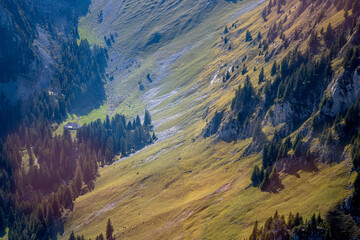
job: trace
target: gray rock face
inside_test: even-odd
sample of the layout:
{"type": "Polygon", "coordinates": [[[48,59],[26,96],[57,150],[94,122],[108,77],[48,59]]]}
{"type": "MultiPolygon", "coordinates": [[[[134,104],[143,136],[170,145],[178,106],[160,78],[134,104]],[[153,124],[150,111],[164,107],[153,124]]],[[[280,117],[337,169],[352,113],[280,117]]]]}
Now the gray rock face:
{"type": "Polygon", "coordinates": [[[280,130],[286,134],[290,132],[293,128],[293,122],[294,112],[290,104],[291,103],[286,102],[284,103],[275,103],[275,104],[272,109],[269,110],[264,119],[263,124],[264,125],[271,125],[275,127],[279,126],[281,123],[282,125],[280,130]]]}
{"type": "Polygon", "coordinates": [[[205,129],[203,130],[203,134],[204,138],[210,137],[211,136],[215,134],[218,130],[224,116],[224,111],[223,111],[219,113],[216,112],[214,116],[207,125],[205,129]]]}
{"type": "Polygon", "coordinates": [[[237,127],[235,121],[232,119],[228,119],[223,123],[222,123],[219,131],[218,138],[224,141],[229,142],[236,140],[238,136],[237,131],[237,127]]]}
{"type": "Polygon", "coordinates": [[[351,73],[344,71],[336,76],[331,83],[328,88],[328,98],[326,102],[321,109],[321,113],[327,116],[335,117],[339,113],[344,111],[352,105],[359,99],[360,95],[360,76],[357,72],[351,73]]]}

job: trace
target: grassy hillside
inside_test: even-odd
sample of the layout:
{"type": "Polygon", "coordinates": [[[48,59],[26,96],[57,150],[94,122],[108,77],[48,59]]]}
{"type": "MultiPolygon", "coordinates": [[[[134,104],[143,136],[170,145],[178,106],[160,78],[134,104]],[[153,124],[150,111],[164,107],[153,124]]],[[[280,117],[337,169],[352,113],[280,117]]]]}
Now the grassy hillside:
{"type": "MultiPolygon", "coordinates": [[[[351,172],[351,163],[349,159],[333,164],[317,163],[317,171],[300,171],[293,175],[280,173],[284,189],[277,193],[262,192],[257,188],[249,187],[251,173],[255,164],[260,165],[261,152],[243,156],[245,148],[252,142],[251,138],[228,143],[211,138],[204,139],[199,135],[216,111],[228,109],[238,86],[244,82],[244,75],[233,73],[230,80],[223,84],[222,77],[232,66],[240,65],[245,55],[252,60],[246,62],[252,82],[256,89],[262,87],[258,83],[259,68],[263,66],[267,77],[274,60],[281,60],[295,45],[304,50],[308,43],[294,41],[269,62],[265,62],[263,57],[258,56],[258,46],[245,42],[245,30],[249,29],[254,39],[259,31],[265,36],[273,20],[284,18],[284,14],[295,10],[301,2],[297,0],[289,0],[281,15],[273,11],[265,23],[260,16],[266,4],[257,5],[263,1],[218,2],[170,1],[155,2],[141,1],[122,2],[94,0],[87,16],[80,20],[80,36],[98,44],[106,45],[103,37],[115,32],[119,35],[109,49],[109,61],[107,92],[108,101],[103,107],[86,116],[79,117],[79,121],[84,123],[98,117],[104,118],[105,114],[123,113],[131,117],[141,113],[147,107],[153,115],[155,129],[160,141],[133,155],[101,170],[93,191],[77,199],[73,211],[67,217],[63,240],[72,232],[93,238],[105,229],[107,219],[110,218],[114,226],[116,236],[120,239],[238,239],[248,238],[256,219],[262,223],[277,210],[282,214],[299,212],[308,219],[315,211],[324,215],[330,208],[350,194],[355,175],[351,172]],[[223,32],[226,25],[229,29],[231,50],[223,44],[223,32]],[[158,43],[148,45],[156,32],[161,36],[158,43]],[[145,91],[140,91],[138,85],[139,79],[145,84],[145,91]],[[146,81],[146,76],[149,72],[153,80],[152,84],[146,81]],[[98,20],[102,10],[104,19],[98,20]],[[184,26],[188,19],[194,20],[184,26]]],[[[317,27],[326,26],[330,21],[335,28],[342,20],[343,13],[333,14],[329,11],[317,27]]],[[[310,17],[296,22],[284,33],[288,36],[298,27],[304,30],[312,20],[310,17]]],[[[276,128],[270,125],[263,129],[270,137],[276,128]]],[[[269,48],[274,50],[281,42],[278,37],[269,48]]]]}
{"type": "Polygon", "coordinates": [[[353,178],[349,173],[346,162],[329,166],[319,165],[319,172],[299,172],[300,177],[293,175],[284,175],[282,181],[286,188],[278,194],[260,192],[257,188],[246,188],[250,183],[251,167],[260,160],[257,155],[239,159],[242,151],[248,141],[231,144],[222,143],[214,144],[204,140],[196,142],[196,148],[191,140],[195,135],[197,125],[185,132],[183,137],[174,137],[166,141],[148,148],[124,161],[102,169],[94,191],[81,197],[76,201],[74,212],[70,215],[65,229],[75,229],[77,233],[82,233],[92,237],[103,231],[107,218],[111,218],[117,235],[125,239],[201,239],[205,237],[209,239],[241,239],[249,235],[255,220],[262,222],[276,210],[283,214],[298,211],[306,217],[310,217],[313,212],[320,212],[324,216],[329,207],[342,200],[349,192],[348,186],[353,178]]]}

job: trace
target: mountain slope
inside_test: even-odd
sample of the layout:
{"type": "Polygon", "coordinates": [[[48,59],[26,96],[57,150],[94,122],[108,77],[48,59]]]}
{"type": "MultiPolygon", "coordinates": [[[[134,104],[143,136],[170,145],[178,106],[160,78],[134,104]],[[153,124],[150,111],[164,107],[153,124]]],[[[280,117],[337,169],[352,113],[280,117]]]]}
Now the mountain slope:
{"type": "MultiPolygon", "coordinates": [[[[324,215],[335,205],[351,194],[351,186],[356,174],[353,170],[346,146],[340,154],[344,157],[335,159],[325,153],[329,146],[319,144],[320,138],[312,127],[313,118],[326,119],[321,117],[322,111],[331,117],[353,105],[357,96],[348,100],[343,110],[334,110],[333,105],[320,104],[332,91],[342,75],[341,60],[348,41],[341,47],[340,54],[333,58],[331,64],[333,75],[322,77],[323,82],[315,88],[310,83],[305,90],[291,86],[293,91],[287,90],[291,95],[286,95],[286,83],[291,81],[283,78],[284,90],[274,87],[270,103],[266,108],[266,84],[274,84],[276,76],[270,74],[274,62],[280,63],[284,58],[296,48],[307,58],[306,51],[312,49],[310,62],[321,59],[321,53],[328,50],[319,33],[326,30],[329,23],[339,32],[345,22],[343,10],[326,1],[305,1],[289,0],[279,6],[254,1],[234,3],[215,2],[207,16],[189,29],[174,31],[170,30],[185,13],[180,8],[185,5],[191,9],[189,16],[197,14],[198,8],[186,1],[178,5],[172,1],[154,4],[154,11],[150,13],[144,2],[119,5],[119,11],[125,15],[113,15],[116,11],[106,14],[105,9],[114,8],[111,2],[94,1],[90,13],[81,20],[80,37],[92,37],[93,42],[101,43],[105,34],[107,40],[114,26],[118,24],[117,37],[109,44],[109,75],[113,80],[107,84],[108,103],[102,109],[80,119],[85,122],[97,114],[120,112],[135,114],[147,106],[154,114],[154,123],[160,141],[138,153],[101,170],[94,190],[78,199],[65,227],[65,237],[73,230],[77,233],[92,237],[102,232],[109,217],[113,222],[116,237],[127,239],[241,239],[249,236],[256,220],[262,223],[277,210],[281,214],[300,212],[304,217],[310,218],[314,212],[324,215]],[[263,142],[257,142],[253,130],[260,118],[261,131],[270,143],[280,131],[281,139],[290,136],[293,143],[300,131],[303,135],[302,142],[310,144],[316,168],[305,168],[304,158],[283,157],[274,165],[279,169],[282,188],[274,192],[252,187],[250,178],[255,165],[261,166],[263,142]],[[238,114],[243,110],[230,107],[237,89],[246,82],[247,74],[258,99],[239,125],[238,114]],[[129,20],[134,23],[139,19],[146,27],[144,33],[133,27],[125,29],[129,20]],[[297,89],[304,96],[311,96],[303,102],[294,102],[297,89]],[[162,11],[168,9],[172,3],[176,12],[166,11],[165,18],[157,18],[162,11]],[[213,137],[203,138],[203,130],[210,126],[213,137]],[[212,117],[221,112],[220,124],[213,124],[212,117]],[[139,91],[138,80],[143,82],[146,91],[139,91]],[[265,74],[263,81],[258,82],[262,66],[265,74]],[[150,84],[146,78],[148,72],[154,81],[150,84]],[[247,29],[253,37],[246,42],[247,29]],[[140,53],[132,55],[134,49],[142,49],[140,53]],[[103,10],[103,20],[99,23],[100,11],[103,10]],[[126,6],[133,11],[120,10],[126,6]],[[316,46],[312,48],[314,33],[316,46]],[[126,41],[140,35],[135,41],[126,41]],[[141,18],[131,18],[139,13],[141,18]],[[164,34],[165,29],[170,31],[169,35],[164,34]],[[260,31],[261,41],[256,37],[260,31]],[[170,22],[167,13],[172,13],[170,22]]],[[[356,86],[358,80],[356,70],[351,72],[356,86]]],[[[344,98],[332,98],[341,105],[344,98]]],[[[294,157],[294,150],[285,153],[294,157]]],[[[357,36],[355,30],[346,34],[357,36]]],[[[282,67],[277,67],[275,72],[279,73],[282,67]]]]}
{"type": "Polygon", "coordinates": [[[34,89],[39,90],[48,86],[50,81],[54,76],[58,67],[59,50],[61,46],[61,41],[72,39],[71,33],[76,25],[78,17],[87,12],[90,1],[86,1],[71,3],[67,1],[45,1],[39,0],[29,1],[15,0],[13,1],[0,1],[0,16],[2,20],[0,27],[1,35],[4,36],[2,44],[0,48],[0,69],[2,73],[0,77],[0,84],[1,90],[13,103],[19,99],[25,99],[34,93],[34,89]]]}

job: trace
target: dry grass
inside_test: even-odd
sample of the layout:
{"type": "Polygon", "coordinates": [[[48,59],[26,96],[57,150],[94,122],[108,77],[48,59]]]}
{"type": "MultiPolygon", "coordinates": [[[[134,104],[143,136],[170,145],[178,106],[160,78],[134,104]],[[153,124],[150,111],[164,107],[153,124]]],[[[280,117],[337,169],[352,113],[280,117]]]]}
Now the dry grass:
{"type": "MultiPolygon", "coordinates": [[[[171,65],[171,72],[161,83],[162,90],[160,96],[178,89],[178,92],[165,100],[153,109],[155,122],[162,122],[155,131],[161,131],[177,126],[181,132],[165,140],[155,144],[122,161],[102,169],[94,190],[76,200],[74,210],[67,218],[63,240],[73,229],[77,233],[93,238],[104,230],[108,217],[113,223],[116,236],[120,239],[241,239],[248,237],[255,221],[262,223],[277,210],[282,214],[299,212],[306,217],[317,211],[324,215],[333,205],[340,201],[350,193],[349,187],[354,177],[351,173],[347,161],[332,165],[318,164],[319,172],[298,172],[299,176],[281,174],[282,183],[286,187],[277,194],[262,192],[256,188],[249,187],[251,172],[255,164],[260,164],[260,153],[241,158],[242,151],[250,143],[251,139],[231,143],[217,142],[212,139],[202,139],[199,134],[216,110],[227,109],[236,89],[243,81],[245,76],[238,75],[226,83],[209,84],[216,72],[222,74],[236,61],[246,55],[253,58],[246,62],[253,85],[258,88],[257,80],[260,70],[253,71],[253,66],[263,66],[268,77],[273,62],[265,63],[262,56],[257,56],[258,51],[257,47],[244,42],[245,31],[238,35],[238,29],[249,28],[254,38],[259,31],[265,35],[271,21],[280,17],[273,11],[267,24],[259,17],[263,5],[235,19],[237,27],[230,29],[232,50],[228,51],[222,48],[219,44],[222,31],[229,17],[237,9],[222,8],[213,16],[206,19],[197,28],[177,38],[158,51],[167,50],[171,47],[178,49],[187,45],[199,36],[209,35],[203,42],[183,55],[171,65]],[[202,115],[207,108],[209,113],[204,120],[202,115]]],[[[142,93],[130,90],[134,80],[156,65],[151,54],[146,53],[141,67],[121,83],[121,87],[129,87],[131,95],[114,110],[134,117],[143,110],[142,93]],[[128,108],[130,101],[135,107],[128,108]]],[[[320,24],[325,27],[329,21],[336,27],[342,14],[327,15],[320,24]]],[[[80,120],[86,122],[96,117],[103,117],[107,107],[105,106],[80,120]]],[[[293,42],[288,48],[275,57],[278,61],[299,43],[301,48],[306,48],[306,42],[293,42]]],[[[304,19],[297,22],[284,33],[288,36],[297,28],[306,25],[312,19],[304,19]]],[[[298,6],[299,0],[291,0],[285,12],[298,6]]],[[[266,133],[271,135],[274,129],[270,126],[266,126],[266,133]]],[[[86,29],[79,33],[84,37],[87,36],[86,29]]],[[[270,49],[276,46],[280,40],[276,39],[270,49]]],[[[244,3],[238,3],[237,7],[244,3]]]]}

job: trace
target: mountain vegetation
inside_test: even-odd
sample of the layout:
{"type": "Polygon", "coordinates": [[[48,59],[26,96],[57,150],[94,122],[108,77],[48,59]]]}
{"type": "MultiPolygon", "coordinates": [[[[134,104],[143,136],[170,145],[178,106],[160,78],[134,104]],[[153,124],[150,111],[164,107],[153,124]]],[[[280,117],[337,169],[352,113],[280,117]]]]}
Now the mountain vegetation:
{"type": "MultiPolygon", "coordinates": [[[[146,111],[144,125],[140,121],[139,116],[127,125],[125,116],[117,114],[109,121],[109,115],[103,123],[100,119],[83,127],[75,136],[66,128],[61,136],[54,133],[60,123],[66,120],[70,111],[84,113],[100,105],[105,100],[105,70],[108,58],[106,49],[96,46],[90,46],[86,39],[77,43],[78,37],[76,28],[78,15],[65,16],[70,22],[75,21],[65,36],[56,40],[60,50],[53,52],[57,63],[48,87],[38,91],[34,88],[27,98],[10,99],[1,90],[0,125],[0,230],[1,237],[6,231],[8,239],[47,239],[56,234],[59,225],[63,225],[63,214],[72,209],[74,200],[81,195],[93,189],[99,165],[111,164],[116,154],[124,156],[151,143],[157,138],[149,133],[152,128],[150,112],[146,111]]],[[[57,19],[37,11],[37,3],[21,1],[1,1],[2,12],[16,24],[16,30],[0,28],[8,34],[1,48],[1,57],[6,57],[12,49],[6,48],[10,41],[7,37],[18,38],[21,48],[13,52],[6,63],[1,58],[2,80],[6,82],[20,74],[31,75],[30,71],[40,70],[42,66],[36,65],[39,69],[27,69],[33,60],[39,57],[32,45],[39,31],[35,27],[37,20],[50,33],[57,35],[57,19]],[[15,57],[22,57],[21,61],[12,58],[15,57]]],[[[69,15],[73,7],[64,2],[64,7],[69,15]]],[[[85,11],[80,3],[76,11],[85,11]]]]}
{"type": "MultiPolygon", "coordinates": [[[[293,173],[301,169],[316,171],[316,161],[339,162],[339,157],[346,153],[348,148],[352,149],[353,169],[357,171],[358,166],[354,150],[358,148],[356,141],[359,127],[358,96],[341,108],[334,109],[335,102],[334,89],[330,89],[336,81],[345,81],[342,87],[352,88],[351,79],[358,79],[359,71],[359,58],[358,49],[360,45],[359,2],[350,0],[329,2],[328,1],[302,1],[295,10],[284,10],[295,1],[270,1],[261,13],[263,20],[270,26],[263,38],[253,39],[248,29],[245,35],[245,42],[251,42],[260,48],[259,57],[263,57],[265,63],[272,63],[269,73],[269,79],[265,78],[264,66],[260,70],[257,83],[251,83],[249,76],[242,69],[242,75],[245,75],[243,87],[239,86],[232,101],[228,117],[222,119],[221,127],[215,133],[220,140],[231,141],[250,137],[251,128],[258,133],[252,135],[253,141],[249,148],[250,153],[262,151],[262,166],[255,165],[251,176],[252,186],[258,187],[263,191],[277,192],[284,188],[278,173],[279,169],[287,173],[293,173]],[[308,35],[304,34],[304,26],[298,25],[294,27],[296,19],[300,19],[302,14],[307,11],[315,11],[321,9],[312,27],[308,31],[308,35]],[[326,28],[319,26],[327,12],[344,12],[344,19],[334,28],[329,22],[326,28]],[[259,135],[263,134],[261,128],[270,126],[276,129],[267,141],[259,141],[259,135]],[[280,19],[268,19],[268,15],[284,16],[280,19]],[[279,47],[270,48],[275,42],[280,43],[279,47]],[[296,44],[291,50],[287,47],[296,44]],[[301,27],[303,34],[298,34],[301,27]],[[318,148],[310,147],[317,144],[318,148]],[[259,119],[264,119],[259,125],[259,119]],[[279,114],[286,114],[282,118],[279,114]],[[300,41],[307,42],[302,45],[300,41]],[[311,127],[307,122],[312,122],[311,127]],[[277,10],[274,14],[274,6],[277,10]]],[[[263,229],[258,230],[256,224],[250,239],[307,239],[315,237],[322,239],[349,239],[354,236],[355,222],[344,232],[336,232],[336,228],[346,228],[347,222],[337,222],[338,226],[331,226],[332,219],[327,219],[322,227],[317,226],[316,220],[297,224],[298,228],[290,227],[277,215],[267,220],[263,229]]],[[[347,211],[335,210],[345,218],[354,219],[358,216],[356,200],[351,200],[352,204],[347,211]]],[[[226,28],[227,39],[232,37],[231,29],[226,28]]],[[[355,183],[352,199],[358,198],[355,183]]]]}
{"type": "Polygon", "coordinates": [[[150,114],[146,113],[146,120],[143,126],[140,121],[138,116],[133,125],[129,121],[128,128],[125,128],[125,116],[117,115],[110,120],[108,116],[103,123],[100,119],[78,130],[76,139],[73,139],[69,130],[65,130],[63,134],[53,136],[52,121],[60,121],[66,113],[65,108],[61,110],[54,96],[50,96],[43,92],[40,96],[35,97],[33,104],[23,118],[17,131],[7,135],[4,142],[1,146],[1,167],[2,177],[0,210],[2,226],[1,232],[5,232],[5,227],[9,227],[8,239],[29,239],[33,236],[38,239],[49,235],[49,231],[59,220],[66,209],[72,209],[74,200],[79,196],[93,189],[95,180],[98,173],[98,165],[111,164],[116,153],[121,153],[123,157],[129,153],[128,149],[137,150],[154,141],[153,137],[149,132],[151,123],[150,114]]]}
{"type": "Polygon", "coordinates": [[[270,216],[266,221],[264,225],[260,229],[257,222],[255,222],[252,234],[249,237],[250,240],[267,239],[351,239],[357,236],[358,234],[354,220],[345,215],[341,210],[336,208],[328,212],[324,220],[319,213],[318,215],[313,214],[309,220],[304,220],[298,212],[295,216],[290,212],[286,221],[284,214],[281,217],[276,211],[274,216],[270,216]]]}
{"type": "Polygon", "coordinates": [[[95,108],[102,104],[105,99],[104,80],[105,82],[105,69],[107,65],[107,54],[106,49],[96,46],[91,47],[86,39],[85,40],[81,40],[79,46],[77,43],[75,38],[73,42],[63,42],[61,45],[61,66],[50,83],[51,88],[63,95],[68,108],[77,112],[85,112],[80,110],[86,109],[90,110],[95,108]]]}
{"type": "Polygon", "coordinates": [[[10,239],[93,239],[163,239],[167,238],[208,239],[356,239],[360,236],[359,222],[360,212],[360,22],[360,0],[188,1],[90,1],[51,0],[47,1],[0,0],[0,32],[3,37],[0,52],[0,236],[10,239]],[[65,127],[72,121],[83,124],[73,131],[65,127]],[[287,217],[279,215],[279,211],[289,213],[287,217]],[[97,226],[105,226],[103,234],[97,226]],[[155,136],[154,127],[160,131],[155,136]]]}

